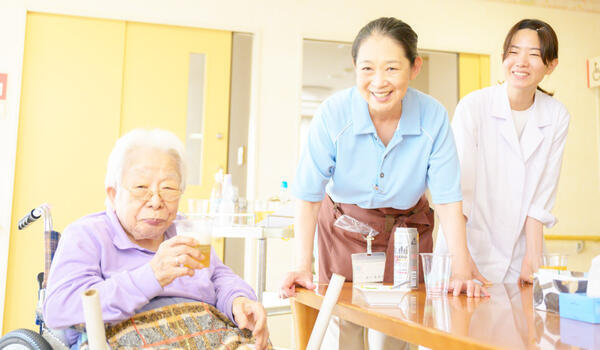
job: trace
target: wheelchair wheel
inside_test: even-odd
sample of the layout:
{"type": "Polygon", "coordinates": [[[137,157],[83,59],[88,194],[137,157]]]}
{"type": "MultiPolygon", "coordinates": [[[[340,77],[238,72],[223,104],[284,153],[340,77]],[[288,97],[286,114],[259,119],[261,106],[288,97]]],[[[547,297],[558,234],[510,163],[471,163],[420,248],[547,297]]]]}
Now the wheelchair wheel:
{"type": "Polygon", "coordinates": [[[0,349],[5,350],[52,350],[52,347],[48,343],[42,336],[35,332],[31,330],[27,329],[18,329],[8,333],[0,339],[0,349]]]}

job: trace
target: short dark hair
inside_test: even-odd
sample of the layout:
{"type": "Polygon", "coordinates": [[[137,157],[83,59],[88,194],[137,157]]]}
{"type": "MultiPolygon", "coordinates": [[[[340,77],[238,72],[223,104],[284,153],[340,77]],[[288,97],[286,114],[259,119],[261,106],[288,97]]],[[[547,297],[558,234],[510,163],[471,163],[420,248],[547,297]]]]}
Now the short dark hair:
{"type": "Polygon", "coordinates": [[[361,29],[355,38],[352,47],[352,58],[354,63],[356,64],[357,55],[363,41],[372,35],[377,34],[390,37],[400,44],[403,48],[407,58],[413,66],[415,60],[418,55],[417,50],[417,46],[418,36],[409,25],[402,21],[393,17],[381,17],[370,22],[361,29]]]}
{"type": "MultiPolygon", "coordinates": [[[[553,60],[558,58],[558,41],[556,33],[548,23],[537,19],[523,19],[515,24],[509,31],[505,39],[503,47],[503,62],[506,58],[510,50],[512,39],[520,29],[530,29],[536,31],[540,42],[541,58],[544,65],[548,66],[553,60]]],[[[547,91],[538,86],[537,89],[553,97],[553,93],[547,91]]]]}

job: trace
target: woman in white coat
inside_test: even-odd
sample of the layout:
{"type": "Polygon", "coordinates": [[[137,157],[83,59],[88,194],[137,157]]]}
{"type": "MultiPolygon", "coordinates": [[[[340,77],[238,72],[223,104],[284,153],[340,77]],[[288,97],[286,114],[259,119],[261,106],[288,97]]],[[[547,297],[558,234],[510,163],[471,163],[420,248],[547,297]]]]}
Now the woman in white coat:
{"type": "MultiPolygon", "coordinates": [[[[565,107],[538,86],[545,76],[551,74],[557,65],[558,41],[554,31],[545,21],[526,19],[520,21],[511,28],[504,42],[503,65],[506,80],[503,84],[478,90],[464,97],[457,106],[452,124],[461,166],[461,182],[463,194],[463,212],[467,219],[467,237],[469,249],[481,273],[492,282],[513,283],[519,281],[531,282],[531,276],[541,265],[543,245],[543,226],[552,227],[557,221],[551,213],[555,200],[570,115],[565,107]]],[[[436,251],[447,251],[444,234],[438,234],[436,251]]]]}

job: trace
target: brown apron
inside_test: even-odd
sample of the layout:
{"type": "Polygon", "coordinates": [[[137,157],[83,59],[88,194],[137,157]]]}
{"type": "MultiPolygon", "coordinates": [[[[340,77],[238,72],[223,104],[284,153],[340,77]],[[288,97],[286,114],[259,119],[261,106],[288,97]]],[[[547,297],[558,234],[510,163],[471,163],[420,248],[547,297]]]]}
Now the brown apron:
{"type": "MultiPolygon", "coordinates": [[[[419,233],[419,252],[432,252],[433,244],[432,233],[434,226],[434,214],[425,196],[422,196],[415,206],[406,210],[400,210],[392,208],[364,209],[352,204],[334,203],[328,195],[322,202],[318,217],[319,283],[328,283],[333,273],[339,274],[345,277],[347,281],[352,281],[352,269],[351,254],[358,253],[366,253],[366,242],[364,235],[344,230],[334,226],[335,219],[345,214],[367,224],[380,233],[372,240],[372,252],[386,252],[386,259],[384,275],[384,283],[393,283],[394,231],[396,227],[415,227],[419,233]]],[[[419,257],[419,281],[423,283],[422,263],[419,257]]]]}

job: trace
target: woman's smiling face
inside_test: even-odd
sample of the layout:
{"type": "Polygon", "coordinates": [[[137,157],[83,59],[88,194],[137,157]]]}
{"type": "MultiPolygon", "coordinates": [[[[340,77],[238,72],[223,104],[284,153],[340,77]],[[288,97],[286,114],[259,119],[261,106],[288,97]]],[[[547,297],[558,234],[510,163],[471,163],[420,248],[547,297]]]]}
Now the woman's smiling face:
{"type": "Polygon", "coordinates": [[[556,65],[557,60],[554,60],[545,65],[542,59],[542,51],[538,34],[535,30],[529,29],[521,29],[515,33],[503,63],[505,78],[510,88],[524,90],[534,90],[544,78],[544,76],[551,73],[556,65]]]}
{"type": "Polygon", "coordinates": [[[413,66],[406,56],[404,48],[395,40],[386,35],[373,34],[362,42],[357,54],[355,66],[357,87],[361,95],[367,102],[371,116],[400,117],[402,109],[402,100],[407,90],[409,81],[416,77],[421,67],[421,58],[417,57],[413,66]]]}

